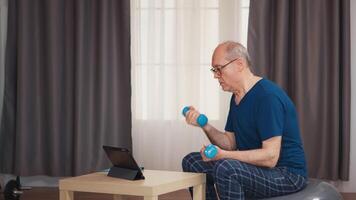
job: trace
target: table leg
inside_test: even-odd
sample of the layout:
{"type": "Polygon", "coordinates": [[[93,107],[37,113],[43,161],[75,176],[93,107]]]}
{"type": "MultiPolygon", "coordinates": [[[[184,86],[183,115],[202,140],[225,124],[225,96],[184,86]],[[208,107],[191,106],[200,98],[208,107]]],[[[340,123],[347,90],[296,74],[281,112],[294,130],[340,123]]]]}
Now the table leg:
{"type": "Polygon", "coordinates": [[[74,200],[74,198],[73,191],[64,190],[60,190],[60,200],[74,200]]]}
{"type": "Polygon", "coordinates": [[[144,200],[158,200],[158,196],[144,196],[144,200]]]}
{"type": "Polygon", "coordinates": [[[205,200],[206,196],[205,198],[206,192],[206,185],[205,183],[203,184],[197,185],[193,187],[193,200],[205,200]]]}

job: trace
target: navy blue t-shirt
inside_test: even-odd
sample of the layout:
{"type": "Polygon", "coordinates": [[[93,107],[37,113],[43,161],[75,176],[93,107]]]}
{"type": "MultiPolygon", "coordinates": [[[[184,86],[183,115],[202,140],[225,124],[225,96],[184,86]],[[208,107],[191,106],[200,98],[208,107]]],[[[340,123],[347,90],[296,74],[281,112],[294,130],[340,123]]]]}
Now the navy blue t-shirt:
{"type": "Polygon", "coordinates": [[[262,143],[263,141],[275,136],[282,136],[280,156],[276,167],[286,167],[291,172],[307,177],[307,171],[305,157],[298,124],[297,116],[294,104],[288,96],[279,86],[268,80],[263,78],[254,85],[245,95],[241,100],[238,105],[235,102],[235,95],[232,96],[230,104],[230,109],[225,129],[227,131],[235,133],[236,142],[238,150],[249,150],[262,148],[262,143]]]}

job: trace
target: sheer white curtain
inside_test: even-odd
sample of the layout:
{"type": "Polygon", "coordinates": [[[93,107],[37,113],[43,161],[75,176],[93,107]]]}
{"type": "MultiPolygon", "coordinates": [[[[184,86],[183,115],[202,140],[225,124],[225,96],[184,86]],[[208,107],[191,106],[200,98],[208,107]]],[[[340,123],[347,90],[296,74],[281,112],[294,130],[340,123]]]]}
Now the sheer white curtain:
{"type": "Polygon", "coordinates": [[[5,49],[7,25],[7,19],[8,11],[7,0],[0,0],[0,125],[1,123],[3,101],[4,83],[4,71],[5,53],[5,49]]]}
{"type": "Polygon", "coordinates": [[[249,1],[223,0],[135,0],[131,2],[132,66],[132,105],[133,125],[132,130],[134,155],[139,164],[149,169],[181,170],[181,160],[188,152],[199,151],[203,144],[209,143],[201,129],[186,125],[182,113],[182,108],[187,105],[193,105],[202,113],[207,115],[210,123],[223,130],[225,124],[230,97],[229,93],[222,92],[217,82],[210,71],[212,52],[219,42],[226,40],[236,40],[246,45],[248,12],[249,1]]]}

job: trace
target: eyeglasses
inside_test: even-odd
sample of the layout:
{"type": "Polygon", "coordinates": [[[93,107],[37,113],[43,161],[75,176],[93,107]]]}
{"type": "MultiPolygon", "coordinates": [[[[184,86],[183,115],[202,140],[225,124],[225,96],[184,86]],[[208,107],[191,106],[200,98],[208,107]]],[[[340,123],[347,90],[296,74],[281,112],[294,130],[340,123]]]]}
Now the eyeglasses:
{"type": "Polygon", "coordinates": [[[225,67],[232,63],[233,62],[239,58],[236,58],[232,60],[225,64],[220,66],[219,65],[215,65],[217,66],[211,68],[210,71],[215,74],[220,75],[221,75],[221,70],[225,67]]]}

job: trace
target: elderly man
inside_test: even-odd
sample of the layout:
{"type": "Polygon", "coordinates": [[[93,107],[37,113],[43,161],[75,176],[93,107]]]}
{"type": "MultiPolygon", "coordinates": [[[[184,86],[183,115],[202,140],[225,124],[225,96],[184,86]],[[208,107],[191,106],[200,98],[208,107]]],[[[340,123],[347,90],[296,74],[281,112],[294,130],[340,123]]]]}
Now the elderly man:
{"type": "MultiPolygon", "coordinates": [[[[209,124],[201,127],[213,145],[217,145],[218,153],[213,159],[209,159],[202,153],[205,147],[201,149],[200,153],[194,152],[185,156],[182,162],[183,172],[198,172],[207,174],[206,199],[217,199],[217,194],[221,200],[252,198],[263,198],[283,195],[299,191],[305,187],[307,180],[307,171],[303,147],[299,131],[296,109],[292,101],[282,89],[268,79],[254,75],[251,71],[251,62],[247,50],[239,43],[229,41],[221,44],[215,49],[212,59],[212,66],[211,70],[224,91],[232,93],[225,131],[220,131],[209,124]]],[[[198,126],[196,122],[199,112],[192,107],[186,115],[187,124],[198,126]]]]}

